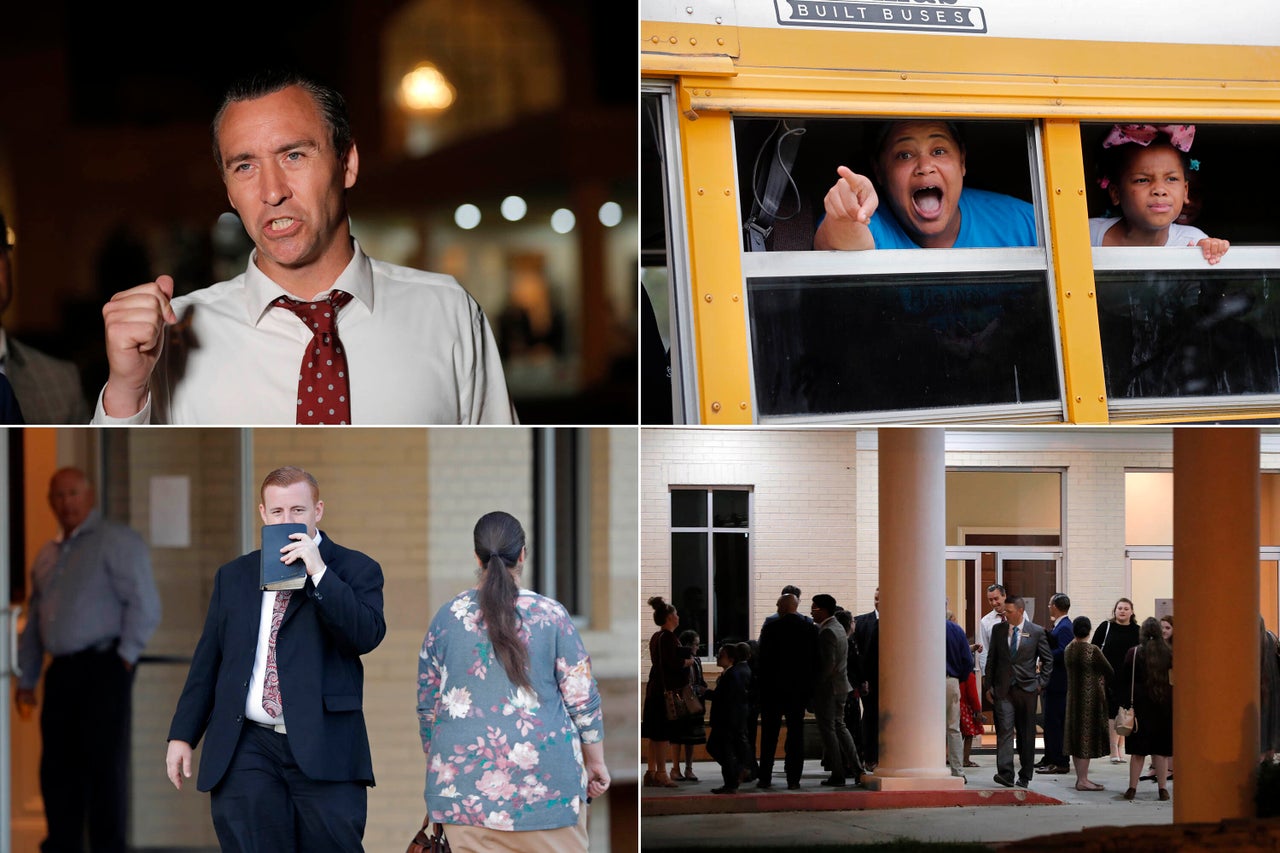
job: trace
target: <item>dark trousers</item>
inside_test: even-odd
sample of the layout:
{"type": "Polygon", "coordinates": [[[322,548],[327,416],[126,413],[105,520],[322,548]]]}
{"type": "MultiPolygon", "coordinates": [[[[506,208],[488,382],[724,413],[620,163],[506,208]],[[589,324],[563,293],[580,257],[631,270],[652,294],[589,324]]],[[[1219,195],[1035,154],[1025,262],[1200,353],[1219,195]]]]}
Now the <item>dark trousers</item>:
{"type": "Polygon", "coordinates": [[[784,745],[784,766],[787,782],[799,782],[803,773],[805,701],[800,699],[780,704],[765,703],[761,706],[760,715],[761,745],[759,765],[759,779],[765,783],[771,783],[777,745],[782,721],[786,721],[787,733],[784,745]]]}
{"type": "Polygon", "coordinates": [[[1059,693],[1044,693],[1043,709],[1044,713],[1044,759],[1046,763],[1058,766],[1070,766],[1067,758],[1063,752],[1063,747],[1067,694],[1063,692],[1059,693]]]}
{"type": "Polygon", "coordinates": [[[1013,763],[1015,737],[1016,733],[1016,749],[1019,761],[1019,779],[1029,783],[1034,775],[1035,747],[1035,715],[1038,695],[1034,692],[1029,692],[1012,685],[1005,699],[995,698],[995,718],[997,741],[997,770],[1000,775],[1012,779],[1014,771],[1013,763]]]}
{"type": "Polygon", "coordinates": [[[862,698],[862,757],[866,764],[873,765],[878,764],[878,739],[879,735],[878,720],[878,684],[871,685],[870,694],[862,698]]]}
{"type": "Polygon", "coordinates": [[[113,647],[104,651],[88,651],[54,658],[46,673],[41,714],[42,753],[40,764],[40,782],[49,834],[41,846],[42,853],[83,853],[86,825],[92,853],[125,853],[127,832],[127,774],[130,752],[131,689],[133,676],[113,647]]]}
{"type": "Polygon", "coordinates": [[[308,779],[296,765],[286,735],[246,722],[225,777],[212,791],[211,812],[217,836],[223,853],[289,853],[293,851],[327,851],[346,853],[363,852],[362,839],[367,815],[367,789],[357,782],[327,782],[308,779]]]}
{"type": "Polygon", "coordinates": [[[720,765],[724,787],[731,789],[737,789],[740,783],[740,776],[742,769],[750,767],[753,757],[747,746],[745,725],[735,726],[723,726],[713,726],[707,741],[707,751],[720,765]]]}

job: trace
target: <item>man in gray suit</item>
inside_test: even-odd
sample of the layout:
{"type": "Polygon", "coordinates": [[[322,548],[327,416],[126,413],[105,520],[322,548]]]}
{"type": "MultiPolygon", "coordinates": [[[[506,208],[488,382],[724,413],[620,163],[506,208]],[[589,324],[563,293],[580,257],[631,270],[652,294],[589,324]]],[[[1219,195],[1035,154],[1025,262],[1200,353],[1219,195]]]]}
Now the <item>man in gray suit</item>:
{"type": "MultiPolygon", "coordinates": [[[[83,393],[78,369],[73,363],[55,358],[22,343],[11,336],[0,325],[0,372],[6,376],[20,405],[25,424],[88,424],[91,414],[83,393]]],[[[13,286],[11,256],[15,240],[0,211],[0,316],[6,310],[12,298],[13,286]]]]}
{"type": "Polygon", "coordinates": [[[1016,786],[1026,788],[1034,775],[1035,747],[1035,716],[1038,697],[1048,684],[1053,666],[1053,658],[1046,633],[1043,628],[1025,619],[1025,602],[1021,597],[1011,596],[1005,602],[1005,621],[994,625],[987,656],[985,675],[988,696],[994,706],[997,741],[997,772],[993,780],[1007,787],[1014,786],[1013,763],[1015,731],[1020,765],[1016,786]]]}
{"type": "Polygon", "coordinates": [[[818,594],[812,598],[811,616],[819,628],[817,664],[814,699],[814,712],[823,747],[823,763],[832,774],[820,785],[838,787],[846,785],[848,773],[854,775],[854,784],[860,784],[863,770],[854,742],[844,720],[844,705],[851,689],[847,675],[847,657],[848,645],[846,632],[834,616],[837,601],[829,594],[818,594]]]}

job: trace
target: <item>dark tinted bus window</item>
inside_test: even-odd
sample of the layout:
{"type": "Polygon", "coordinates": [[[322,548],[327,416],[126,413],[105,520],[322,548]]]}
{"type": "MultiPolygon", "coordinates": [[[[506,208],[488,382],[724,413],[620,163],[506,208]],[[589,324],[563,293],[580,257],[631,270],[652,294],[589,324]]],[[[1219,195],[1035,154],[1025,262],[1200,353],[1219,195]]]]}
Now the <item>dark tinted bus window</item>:
{"type": "Polygon", "coordinates": [[[752,343],[757,404],[759,415],[811,415],[1060,400],[1052,308],[1044,272],[952,273],[941,275],[893,275],[892,280],[825,277],[748,279],[752,343]]]}
{"type": "Polygon", "coordinates": [[[1227,271],[1207,269],[1203,271],[1121,271],[1097,273],[1098,310],[1107,392],[1111,399],[1243,395],[1280,393],[1280,270],[1227,271]]]}

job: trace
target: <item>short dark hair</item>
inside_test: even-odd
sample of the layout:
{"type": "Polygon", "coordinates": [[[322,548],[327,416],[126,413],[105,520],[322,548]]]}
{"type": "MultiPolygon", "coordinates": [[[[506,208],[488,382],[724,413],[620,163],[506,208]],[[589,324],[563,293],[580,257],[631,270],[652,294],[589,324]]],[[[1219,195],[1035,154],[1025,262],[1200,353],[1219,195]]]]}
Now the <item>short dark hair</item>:
{"type": "Polygon", "coordinates": [[[688,629],[679,633],[679,641],[682,646],[695,647],[699,645],[700,636],[696,630],[688,629]]]}
{"type": "Polygon", "coordinates": [[[1025,603],[1023,598],[1019,596],[1008,596],[1005,603],[1006,607],[1011,606],[1025,611],[1025,603]]]}
{"type": "Polygon", "coordinates": [[[837,608],[836,599],[829,594],[818,594],[812,597],[812,604],[834,615],[837,608]]]}
{"type": "Polygon", "coordinates": [[[221,104],[214,117],[211,128],[213,154],[220,173],[224,167],[220,148],[219,131],[222,118],[231,104],[260,98],[298,85],[312,97],[330,134],[330,140],[339,162],[343,162],[354,143],[347,108],[343,96],[334,88],[291,68],[268,68],[254,71],[235,79],[226,90],[221,104]]]}
{"type": "Polygon", "coordinates": [[[834,616],[841,625],[847,630],[853,624],[853,615],[850,611],[843,609],[839,609],[834,614],[834,616]]]}
{"type": "Polygon", "coordinates": [[[781,595],[791,594],[799,598],[801,594],[801,590],[799,587],[792,585],[787,585],[782,588],[781,595]]]}
{"type": "Polygon", "coordinates": [[[992,583],[986,588],[986,592],[999,591],[1003,595],[1007,595],[1007,591],[1005,587],[1001,584],[997,583],[992,583]]]}
{"type": "Polygon", "coordinates": [[[1050,598],[1050,604],[1064,614],[1069,612],[1071,604],[1069,597],[1065,594],[1061,593],[1057,593],[1050,598]]]}
{"type": "Polygon", "coordinates": [[[1081,616],[1076,618],[1072,621],[1073,635],[1077,638],[1083,638],[1088,637],[1092,629],[1092,624],[1090,619],[1086,616],[1081,616]]]}

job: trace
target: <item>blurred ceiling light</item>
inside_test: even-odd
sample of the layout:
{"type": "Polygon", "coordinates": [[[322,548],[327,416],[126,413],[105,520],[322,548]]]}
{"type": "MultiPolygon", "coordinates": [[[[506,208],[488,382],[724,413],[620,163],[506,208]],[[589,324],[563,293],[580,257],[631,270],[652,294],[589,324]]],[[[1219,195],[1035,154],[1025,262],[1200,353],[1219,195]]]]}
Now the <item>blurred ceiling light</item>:
{"type": "Polygon", "coordinates": [[[555,211],[552,215],[550,220],[552,229],[559,234],[565,234],[573,230],[576,223],[576,219],[572,211],[562,208],[555,211]]]}
{"type": "Polygon", "coordinates": [[[401,103],[408,109],[420,112],[438,112],[449,108],[455,100],[457,90],[432,63],[424,62],[419,64],[402,78],[399,93],[401,103]]]}
{"type": "Polygon", "coordinates": [[[481,220],[481,214],[480,210],[476,205],[467,203],[460,206],[455,210],[454,219],[455,223],[461,228],[465,230],[471,230],[478,226],[481,220]]]}
{"type": "Polygon", "coordinates": [[[598,214],[600,222],[607,227],[611,228],[616,226],[621,222],[623,213],[621,207],[618,203],[610,201],[603,204],[600,208],[598,214]]]}
{"type": "Polygon", "coordinates": [[[513,222],[518,221],[524,217],[527,211],[527,204],[521,197],[513,195],[507,197],[501,202],[500,209],[502,216],[509,221],[513,222]]]}

